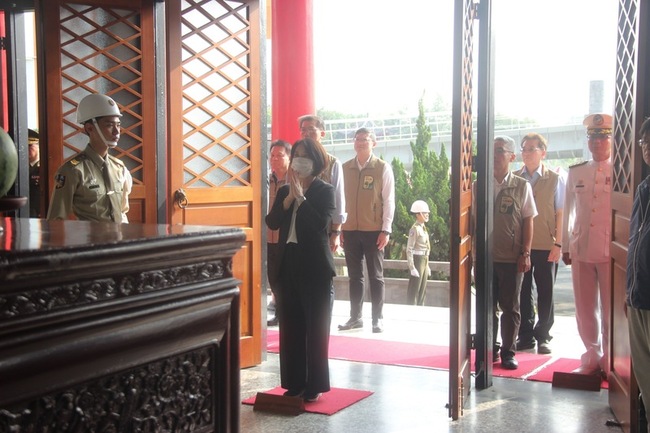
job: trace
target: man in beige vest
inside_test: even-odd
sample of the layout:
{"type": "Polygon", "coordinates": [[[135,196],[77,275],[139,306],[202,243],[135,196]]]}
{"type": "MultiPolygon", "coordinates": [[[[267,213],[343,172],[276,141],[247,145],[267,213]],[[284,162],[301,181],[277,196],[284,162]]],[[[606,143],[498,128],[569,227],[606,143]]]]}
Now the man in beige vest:
{"type": "Polygon", "coordinates": [[[516,350],[534,349],[536,342],[538,354],[551,354],[550,340],[551,340],[550,330],[554,322],[554,310],[553,291],[558,263],[561,257],[563,212],[565,191],[565,183],[562,177],[547,167],[542,161],[546,155],[547,143],[545,137],[537,133],[529,133],[521,140],[521,150],[524,167],[514,172],[528,181],[532,187],[538,214],[535,218],[531,254],[531,269],[524,274],[520,299],[521,320],[516,350]],[[537,291],[537,323],[535,323],[535,301],[532,288],[534,279],[537,291]]]}
{"type": "MultiPolygon", "coordinates": [[[[494,199],[493,220],[493,298],[494,302],[493,333],[496,339],[499,318],[497,305],[500,309],[501,339],[500,355],[502,367],[506,369],[518,369],[518,363],[515,358],[516,340],[521,319],[519,303],[521,286],[524,273],[531,269],[530,255],[533,233],[533,220],[537,212],[530,184],[522,178],[511,173],[509,167],[515,158],[515,142],[511,137],[501,136],[494,139],[493,195],[494,199]]],[[[497,353],[495,348],[495,359],[497,353]]]]}
{"type": "Polygon", "coordinates": [[[343,164],[347,220],[343,225],[343,244],[349,277],[350,301],[351,305],[349,321],[338,326],[340,331],[363,327],[362,312],[364,293],[364,279],[362,267],[365,258],[369,278],[372,307],[372,333],[383,333],[383,307],[385,292],[383,269],[384,247],[388,244],[395,207],[395,197],[394,178],[391,165],[373,155],[373,149],[376,145],[376,138],[373,132],[364,127],[355,132],[354,148],[357,156],[343,164]]]}

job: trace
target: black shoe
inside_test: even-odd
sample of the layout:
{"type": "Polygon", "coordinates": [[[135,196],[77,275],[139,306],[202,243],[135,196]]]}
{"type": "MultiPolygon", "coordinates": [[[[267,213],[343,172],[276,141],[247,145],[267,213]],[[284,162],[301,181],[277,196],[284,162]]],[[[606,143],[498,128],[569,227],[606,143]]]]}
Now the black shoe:
{"type": "Polygon", "coordinates": [[[538,342],[538,346],[537,350],[538,354],[551,354],[552,352],[550,345],[550,343],[545,341],[538,342]]]}
{"type": "Polygon", "coordinates": [[[523,350],[534,349],[536,345],[536,341],[534,339],[526,341],[517,340],[516,345],[516,349],[519,350],[523,350]]]}
{"type": "Polygon", "coordinates": [[[373,333],[382,333],[383,331],[383,323],[381,319],[377,320],[375,320],[373,321],[372,330],[373,333]]]}
{"type": "Polygon", "coordinates": [[[302,397],[304,391],[302,390],[292,390],[290,389],[283,393],[285,394],[282,395],[289,397],[302,397]]]}
{"type": "Polygon", "coordinates": [[[493,363],[494,363],[498,362],[500,358],[499,351],[497,350],[496,349],[493,353],[493,363]]]}
{"type": "Polygon", "coordinates": [[[501,364],[502,368],[509,370],[514,370],[518,368],[518,361],[513,357],[515,356],[509,356],[505,358],[502,358],[501,364]]]}
{"type": "Polygon", "coordinates": [[[279,320],[277,316],[275,316],[270,319],[267,320],[267,326],[278,326],[279,322],[279,320]]]}
{"type": "Polygon", "coordinates": [[[320,393],[316,393],[310,394],[312,393],[306,393],[304,396],[304,401],[307,402],[315,402],[320,399],[320,397],[323,395],[320,393]]]}
{"type": "Polygon", "coordinates": [[[361,328],[363,327],[363,320],[361,319],[354,319],[350,318],[345,324],[339,325],[338,324],[338,329],[341,330],[347,330],[361,328]]]}

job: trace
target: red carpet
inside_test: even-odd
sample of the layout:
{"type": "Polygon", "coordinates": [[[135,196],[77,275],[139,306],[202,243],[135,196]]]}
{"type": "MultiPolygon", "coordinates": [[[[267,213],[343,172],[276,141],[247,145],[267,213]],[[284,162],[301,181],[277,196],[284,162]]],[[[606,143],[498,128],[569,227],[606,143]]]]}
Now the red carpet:
{"type": "MultiPolygon", "coordinates": [[[[359,362],[449,370],[449,348],[445,346],[388,341],[333,335],[330,338],[329,355],[330,359],[336,359],[359,362]]],[[[521,352],[516,355],[520,367],[516,370],[506,370],[501,368],[500,363],[494,364],[493,376],[522,379],[550,360],[552,356],[521,352]]],[[[279,352],[279,332],[274,330],[267,330],[267,351],[275,353],[279,352]]],[[[474,363],[474,352],[472,352],[472,366],[474,363]]]]}
{"type": "MultiPolygon", "coordinates": [[[[329,355],[330,359],[335,359],[359,362],[425,368],[449,370],[449,349],[445,346],[388,341],[333,335],[330,338],[329,355]]],[[[543,355],[527,352],[517,352],[516,357],[519,363],[519,368],[515,370],[506,370],[502,368],[500,363],[493,364],[493,376],[538,381],[551,383],[554,371],[569,372],[580,366],[580,359],[554,358],[550,355],[543,355]]],[[[279,352],[279,332],[275,330],[267,330],[267,351],[275,353],[279,352]]],[[[608,383],[604,380],[600,388],[608,389],[608,383]]],[[[472,370],[474,370],[474,360],[475,352],[472,350],[472,370]]]]}
{"type": "MultiPolygon", "coordinates": [[[[547,382],[552,382],[553,377],[553,373],[557,371],[562,372],[570,372],[579,367],[580,365],[580,359],[557,358],[559,359],[554,360],[536,373],[526,378],[529,380],[547,382]]],[[[608,388],[608,381],[603,380],[601,384],[601,388],[606,389],[608,388]]]]}
{"type": "MultiPolygon", "coordinates": [[[[328,393],[323,393],[320,399],[315,402],[305,402],[305,411],[308,412],[331,415],[373,394],[374,392],[357,390],[337,388],[332,388],[328,393]]],[[[278,387],[264,392],[275,395],[282,395],[285,391],[283,388],[278,387]]],[[[256,396],[254,396],[242,401],[243,404],[254,405],[256,396]]]]}

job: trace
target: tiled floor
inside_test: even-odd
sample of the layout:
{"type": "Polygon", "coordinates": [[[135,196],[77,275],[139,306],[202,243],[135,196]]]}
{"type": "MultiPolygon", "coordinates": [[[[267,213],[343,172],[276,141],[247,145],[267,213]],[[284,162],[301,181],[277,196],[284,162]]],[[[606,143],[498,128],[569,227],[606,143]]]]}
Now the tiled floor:
{"type": "MultiPolygon", "coordinates": [[[[548,433],[557,432],[621,432],[620,427],[606,426],[606,422],[615,418],[607,404],[607,391],[591,392],[553,388],[547,383],[496,378],[492,387],[483,391],[472,390],[463,415],[458,421],[452,421],[445,406],[448,401],[448,372],[444,371],[330,360],[331,383],[334,387],[360,389],[374,391],[373,395],[331,416],[305,413],[295,417],[254,411],[252,406],[241,405],[241,432],[246,433],[271,433],[275,432],[326,433],[352,432],[356,433],[433,432],[490,432],[497,431],[548,433]]],[[[385,306],[385,333],[372,334],[368,323],[364,329],[343,332],[344,335],[399,341],[425,342],[438,345],[448,344],[449,326],[449,310],[445,308],[427,307],[413,307],[389,304],[385,306]]],[[[565,268],[560,271],[556,291],[556,305],[558,313],[553,331],[553,344],[554,356],[579,357],[582,345],[577,334],[571,307],[572,299],[569,270],[565,268]]],[[[279,385],[279,367],[277,354],[268,354],[265,363],[242,371],[242,399],[279,385]]],[[[332,334],[339,334],[336,325],[347,321],[349,302],[335,301],[332,334]]]]}

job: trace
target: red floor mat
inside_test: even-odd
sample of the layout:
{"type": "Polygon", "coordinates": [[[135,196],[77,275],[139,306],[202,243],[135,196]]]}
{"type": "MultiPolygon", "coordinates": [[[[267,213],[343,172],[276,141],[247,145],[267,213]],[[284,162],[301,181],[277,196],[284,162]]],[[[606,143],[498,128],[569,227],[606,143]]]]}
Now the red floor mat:
{"type": "MultiPolygon", "coordinates": [[[[338,388],[332,388],[328,393],[323,393],[320,399],[315,402],[305,402],[305,412],[319,413],[327,415],[331,415],[373,394],[373,392],[367,391],[338,388]]],[[[269,394],[282,395],[286,390],[276,386],[276,388],[264,392],[269,394]]],[[[256,395],[242,401],[243,404],[255,405],[256,395]]]]}

